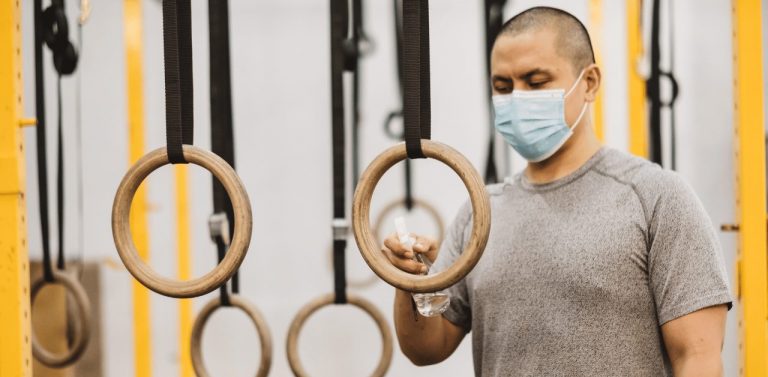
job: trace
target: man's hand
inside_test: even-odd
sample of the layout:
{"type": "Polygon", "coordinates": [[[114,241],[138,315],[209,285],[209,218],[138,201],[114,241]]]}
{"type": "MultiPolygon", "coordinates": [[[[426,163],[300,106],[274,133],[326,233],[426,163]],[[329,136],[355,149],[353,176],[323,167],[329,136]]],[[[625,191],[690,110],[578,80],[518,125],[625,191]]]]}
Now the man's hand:
{"type": "MultiPolygon", "coordinates": [[[[414,311],[412,298],[410,293],[398,289],[395,296],[395,328],[401,350],[415,365],[429,365],[438,363],[449,357],[456,349],[466,334],[464,330],[441,316],[431,317],[420,317],[414,311]]],[[[413,235],[415,242],[412,248],[402,244],[396,234],[392,234],[385,241],[381,251],[386,254],[392,264],[403,271],[414,274],[421,274],[427,272],[427,266],[413,259],[417,253],[433,261],[437,258],[438,244],[433,238],[413,235]]]]}
{"type": "Polygon", "coordinates": [[[393,265],[402,270],[414,274],[423,274],[427,272],[427,267],[414,259],[415,253],[421,254],[433,262],[437,258],[438,246],[437,241],[431,238],[422,236],[412,235],[416,240],[412,248],[401,243],[397,235],[393,233],[385,241],[381,251],[386,254],[393,265]]]}
{"type": "Polygon", "coordinates": [[[727,310],[725,305],[718,305],[697,311],[665,323],[661,328],[664,341],[675,377],[718,377],[723,376],[723,370],[721,354],[724,339],[725,323],[727,310]]]}

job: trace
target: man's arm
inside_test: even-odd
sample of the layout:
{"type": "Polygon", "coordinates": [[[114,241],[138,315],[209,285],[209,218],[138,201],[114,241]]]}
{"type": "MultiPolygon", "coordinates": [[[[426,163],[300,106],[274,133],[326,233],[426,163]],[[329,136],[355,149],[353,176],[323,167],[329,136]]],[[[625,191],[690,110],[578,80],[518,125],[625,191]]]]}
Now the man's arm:
{"type": "Polygon", "coordinates": [[[411,293],[397,289],[395,300],[395,328],[401,350],[415,365],[422,366],[436,364],[445,360],[454,352],[466,334],[464,330],[443,317],[442,315],[434,317],[422,317],[413,307],[411,293]]]}
{"type": "Polygon", "coordinates": [[[721,354],[724,338],[725,324],[727,309],[726,305],[718,305],[699,310],[670,321],[661,326],[661,330],[668,355],[672,365],[675,377],[723,377],[723,370],[721,354]]]}
{"type": "MultiPolygon", "coordinates": [[[[456,349],[466,334],[465,330],[441,316],[431,317],[423,317],[414,310],[411,293],[398,289],[396,293],[394,307],[394,314],[396,333],[402,351],[414,364],[419,366],[435,364],[447,359],[456,349]]],[[[413,259],[414,253],[420,253],[431,260],[435,260],[437,253],[437,241],[423,237],[417,237],[417,241],[412,249],[400,243],[396,236],[392,235],[385,241],[385,245],[382,250],[389,258],[393,265],[406,272],[417,274],[425,272],[427,267],[413,259]]]]}

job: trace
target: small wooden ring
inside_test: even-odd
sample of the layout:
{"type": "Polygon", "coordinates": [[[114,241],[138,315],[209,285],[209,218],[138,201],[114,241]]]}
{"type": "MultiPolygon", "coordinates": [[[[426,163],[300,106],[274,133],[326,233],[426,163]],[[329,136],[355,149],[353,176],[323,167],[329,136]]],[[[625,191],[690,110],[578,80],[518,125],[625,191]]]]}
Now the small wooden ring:
{"type": "MultiPolygon", "coordinates": [[[[245,312],[254,325],[259,336],[261,347],[261,355],[259,367],[256,376],[259,377],[266,377],[269,373],[272,361],[272,338],[267,324],[263,316],[258,309],[239,295],[231,294],[229,297],[231,306],[239,309],[245,312]]],[[[202,309],[195,320],[191,335],[191,349],[190,347],[192,365],[197,376],[202,377],[209,377],[210,375],[205,367],[202,355],[202,337],[205,326],[212,315],[216,310],[223,307],[219,297],[210,300],[202,309]]]]}
{"type": "Polygon", "coordinates": [[[34,281],[31,287],[31,301],[33,304],[36,297],[43,287],[49,284],[61,284],[73,297],[77,306],[80,320],[80,324],[77,328],[76,335],[70,348],[65,354],[60,355],[56,355],[45,349],[39,342],[35,335],[34,330],[32,332],[32,352],[34,357],[44,365],[53,368],[63,368],[76,362],[82,357],[85,352],[90,339],[91,311],[90,302],[86,293],[80,282],[68,274],[54,269],[53,272],[54,282],[46,282],[42,276],[34,281]]]}
{"type": "Polygon", "coordinates": [[[212,152],[192,146],[183,145],[184,158],[190,163],[203,167],[212,173],[222,184],[232,202],[236,226],[231,244],[221,263],[208,273],[198,278],[182,281],[161,276],[142,260],[137,251],[130,232],[130,209],[133,198],[140,185],[151,172],[169,163],[166,147],[154,150],[137,161],[128,171],[119,186],[114,200],[112,214],[112,228],[115,245],[122,262],[132,275],[146,287],[162,295],[178,298],[188,298],[201,296],[216,289],[226,282],[237,270],[245,257],[250,242],[252,229],[252,215],[250,201],[246,190],[237,174],[227,162],[212,152]]]}
{"type": "MultiPolygon", "coordinates": [[[[289,364],[295,376],[300,377],[307,377],[308,375],[300,361],[298,346],[298,338],[303,327],[309,317],[314,313],[325,306],[329,306],[334,304],[334,294],[328,294],[317,298],[306,305],[302,308],[293,320],[290,326],[287,338],[287,355],[289,364]]],[[[393,349],[393,339],[387,321],[380,311],[370,302],[356,295],[347,293],[347,303],[359,308],[372,317],[379,329],[382,339],[382,354],[379,360],[377,367],[371,375],[373,377],[384,377],[391,364],[393,349]]]]}
{"type": "MultiPolygon", "coordinates": [[[[387,236],[382,234],[384,227],[384,223],[387,217],[395,210],[402,207],[406,204],[404,199],[398,199],[391,202],[380,211],[374,222],[373,234],[377,236],[379,240],[384,240],[387,236]]],[[[437,235],[438,243],[442,243],[444,237],[445,227],[444,223],[439,213],[435,207],[423,200],[413,198],[413,208],[420,208],[427,212],[432,218],[437,228],[438,233],[437,235]]]]}
{"type": "Polygon", "coordinates": [[[454,264],[446,270],[433,275],[413,275],[396,268],[381,251],[371,230],[370,219],[370,204],[375,187],[385,172],[398,162],[407,158],[405,143],[400,143],[386,150],[374,159],[363,173],[355,192],[352,211],[352,228],[357,243],[363,257],[374,272],[392,286],[411,292],[424,293],[440,291],[455,284],[472,270],[482,255],[489,236],[491,215],[489,198],[482,179],[469,161],[457,151],[444,144],[428,140],[421,140],[421,146],[426,157],[439,160],[449,166],[461,179],[469,192],[473,213],[472,229],[470,238],[465,249],[454,264]]]}

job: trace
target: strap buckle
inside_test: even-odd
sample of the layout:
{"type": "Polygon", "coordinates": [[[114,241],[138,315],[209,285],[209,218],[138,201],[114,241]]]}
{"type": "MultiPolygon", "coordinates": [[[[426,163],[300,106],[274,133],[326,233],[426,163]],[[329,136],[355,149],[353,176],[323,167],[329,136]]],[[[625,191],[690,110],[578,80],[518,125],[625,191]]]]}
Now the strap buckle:
{"type": "Polygon", "coordinates": [[[349,233],[350,223],[346,218],[335,218],[332,220],[333,238],[335,240],[346,240],[349,233]]]}
{"type": "Polygon", "coordinates": [[[210,237],[214,242],[220,237],[226,245],[230,245],[229,221],[227,217],[226,213],[222,212],[212,214],[209,218],[209,229],[210,237]]]}

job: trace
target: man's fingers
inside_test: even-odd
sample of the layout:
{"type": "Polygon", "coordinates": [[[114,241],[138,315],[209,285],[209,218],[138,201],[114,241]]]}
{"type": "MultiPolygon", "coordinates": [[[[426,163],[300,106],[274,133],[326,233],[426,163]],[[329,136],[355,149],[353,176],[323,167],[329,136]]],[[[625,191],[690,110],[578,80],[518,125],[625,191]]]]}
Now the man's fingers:
{"type": "Polygon", "coordinates": [[[399,269],[409,273],[416,274],[421,274],[425,273],[427,269],[425,265],[414,260],[409,258],[404,258],[399,256],[387,248],[382,248],[382,252],[385,253],[392,264],[399,269]]]}
{"type": "Polygon", "coordinates": [[[392,252],[397,255],[401,257],[408,258],[413,258],[414,255],[412,250],[408,247],[402,244],[399,240],[395,234],[388,237],[384,242],[384,246],[392,252]]]}
{"type": "Polygon", "coordinates": [[[413,247],[413,251],[420,253],[425,253],[433,250],[437,248],[437,242],[433,239],[429,237],[421,236],[416,236],[416,241],[413,247]]]}

